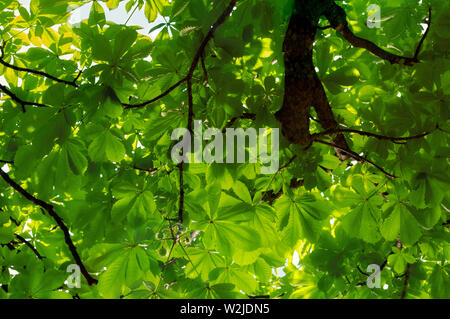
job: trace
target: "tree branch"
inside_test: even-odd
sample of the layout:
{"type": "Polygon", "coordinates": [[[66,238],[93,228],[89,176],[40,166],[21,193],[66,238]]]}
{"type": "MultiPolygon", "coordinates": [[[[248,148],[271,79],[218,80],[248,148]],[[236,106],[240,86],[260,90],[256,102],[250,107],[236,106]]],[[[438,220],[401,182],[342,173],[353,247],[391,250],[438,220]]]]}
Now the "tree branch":
{"type": "Polygon", "coordinates": [[[231,14],[238,0],[232,0],[229,4],[225,10],[213,25],[203,40],[195,55],[188,73],[189,78],[190,76],[191,78],[193,74],[201,57],[202,56],[207,44],[213,37],[215,32],[226,20],[231,14]]]}
{"type": "Polygon", "coordinates": [[[74,80],[70,81],[60,79],[45,72],[34,70],[32,69],[19,67],[11,64],[7,62],[3,59],[4,57],[4,50],[3,45],[0,45],[0,64],[1,64],[8,68],[12,69],[16,71],[30,73],[36,75],[42,76],[50,79],[56,82],[65,84],[70,86],[77,87],[79,86],[75,83],[79,78],[82,72],[81,70],[74,80]]]}
{"type": "Polygon", "coordinates": [[[193,126],[194,111],[193,108],[194,107],[193,102],[193,96],[192,83],[192,79],[188,77],[187,84],[188,106],[188,119],[187,128],[190,133],[193,134],[192,126],[193,126]]]}
{"type": "Polygon", "coordinates": [[[31,202],[41,207],[46,210],[49,214],[56,222],[64,234],[65,241],[76,263],[80,268],[81,272],[87,281],[89,285],[96,284],[97,280],[91,277],[83,263],[71,238],[69,230],[61,218],[54,210],[53,205],[47,203],[35,197],[29,193],[23,188],[13,180],[0,167],[0,176],[15,190],[31,202]]]}
{"type": "MultiPolygon", "coordinates": [[[[179,182],[180,186],[179,197],[179,202],[178,221],[181,225],[183,223],[184,203],[184,169],[183,162],[180,162],[178,166],[179,170],[179,182]]],[[[187,130],[193,135],[192,127],[194,114],[193,109],[193,101],[192,84],[192,80],[189,76],[187,80],[188,106],[188,117],[187,130]]]]}
{"type": "MultiPolygon", "coordinates": [[[[195,71],[200,60],[204,55],[205,48],[211,39],[212,39],[217,28],[223,24],[231,13],[238,0],[232,0],[224,11],[210,29],[202,41],[194,56],[187,75],[172,86],[167,90],[151,100],[135,105],[121,103],[127,109],[142,108],[160,100],[169,94],[185,82],[187,83],[188,107],[188,122],[187,127],[188,131],[192,133],[193,120],[194,116],[193,103],[192,78],[195,71]]],[[[180,183],[179,199],[178,222],[183,223],[184,201],[184,186],[183,173],[184,171],[183,162],[178,164],[179,174],[179,185],[180,183]]],[[[204,71],[206,75],[206,68],[203,64],[204,71]]]]}
{"type": "MultiPolygon", "coordinates": [[[[232,11],[238,0],[232,0],[229,4],[225,10],[213,25],[203,40],[194,57],[186,77],[187,86],[188,104],[188,120],[187,127],[188,131],[192,134],[193,119],[194,119],[192,83],[192,77],[198,64],[204,53],[205,48],[208,43],[213,37],[214,33],[218,27],[222,25],[230,15],[232,11]]],[[[183,162],[180,162],[178,166],[179,170],[179,182],[180,186],[178,219],[179,223],[183,223],[184,203],[184,180],[183,176],[184,170],[183,162]]]]}
{"type": "Polygon", "coordinates": [[[0,90],[2,91],[12,99],[12,100],[21,105],[22,109],[22,112],[26,113],[25,106],[28,105],[40,107],[49,107],[51,106],[39,103],[25,101],[21,99],[7,88],[7,87],[1,84],[0,85],[0,90]]]}
{"type": "MultiPolygon", "coordinates": [[[[418,56],[420,52],[422,46],[429,32],[432,17],[431,8],[429,8],[428,26],[426,31],[423,35],[416,49],[413,57],[409,57],[401,56],[391,53],[379,47],[371,41],[361,38],[355,35],[350,29],[347,22],[333,20],[333,17],[329,16],[327,17],[330,21],[332,23],[332,27],[337,31],[341,33],[344,38],[351,44],[356,47],[362,48],[367,50],[376,56],[393,64],[403,64],[407,66],[411,66],[419,62],[418,56]]],[[[336,4],[333,5],[337,6],[336,4]]]]}
{"type": "Polygon", "coordinates": [[[161,99],[166,96],[170,93],[175,89],[185,82],[189,83],[197,67],[199,61],[202,57],[205,49],[210,40],[212,39],[217,28],[221,26],[226,20],[230,15],[238,0],[232,0],[229,4],[225,10],[217,20],[211,27],[201,43],[195,54],[187,74],[186,76],[160,95],[146,102],[139,104],[134,105],[126,104],[122,104],[126,109],[141,108],[149,105],[161,99]]]}
{"type": "Polygon", "coordinates": [[[314,140],[331,134],[344,133],[351,133],[360,135],[364,136],[373,137],[382,140],[389,140],[393,142],[413,140],[422,138],[432,133],[433,132],[427,132],[419,135],[407,137],[393,137],[385,136],[369,132],[364,131],[360,131],[352,129],[330,129],[332,130],[327,130],[323,132],[317,133],[312,135],[312,139],[314,140]]]}
{"type": "Polygon", "coordinates": [[[121,103],[123,104],[121,105],[125,107],[125,109],[130,109],[141,108],[147,106],[160,100],[169,94],[174,90],[180,86],[182,84],[187,81],[187,77],[185,77],[179,81],[164,92],[159,95],[156,97],[148,101],[138,104],[137,105],[121,103]]]}

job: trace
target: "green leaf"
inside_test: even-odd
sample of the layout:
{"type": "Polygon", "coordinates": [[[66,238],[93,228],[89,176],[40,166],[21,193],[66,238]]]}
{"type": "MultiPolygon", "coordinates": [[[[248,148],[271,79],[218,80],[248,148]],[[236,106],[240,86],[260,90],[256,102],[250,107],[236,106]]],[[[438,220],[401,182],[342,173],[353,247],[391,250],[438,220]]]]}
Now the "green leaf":
{"type": "Polygon", "coordinates": [[[450,26],[450,11],[447,7],[447,9],[439,15],[436,21],[433,25],[436,29],[436,32],[442,37],[449,39],[450,37],[446,31],[444,30],[448,30],[450,26]]]}
{"type": "Polygon", "coordinates": [[[216,252],[202,249],[190,248],[186,248],[186,252],[190,258],[192,262],[186,265],[186,274],[190,277],[195,277],[199,275],[205,282],[208,278],[208,274],[214,269],[223,265],[223,257],[216,252]]]}
{"type": "Polygon", "coordinates": [[[107,97],[105,102],[103,106],[103,110],[109,117],[113,118],[117,118],[121,116],[123,112],[123,108],[120,102],[117,98],[115,99],[111,97],[107,97]]]}
{"type": "Polygon", "coordinates": [[[321,217],[319,211],[317,211],[308,204],[308,200],[315,200],[315,197],[304,198],[298,202],[290,200],[287,196],[283,196],[275,203],[275,208],[281,215],[281,220],[285,222],[281,226],[283,228],[283,241],[287,242],[293,248],[299,240],[306,238],[312,241],[317,240],[319,236],[320,225],[319,221],[321,217]]]}
{"type": "Polygon", "coordinates": [[[76,175],[84,174],[87,168],[88,163],[83,151],[84,146],[76,139],[70,139],[65,142],[64,147],[67,153],[68,157],[68,161],[71,171],[76,175]]]}
{"type": "Polygon", "coordinates": [[[344,67],[337,70],[333,72],[328,76],[326,80],[332,82],[337,83],[343,86],[347,86],[354,85],[359,79],[360,75],[359,70],[354,67],[349,67],[344,67]]]}
{"type": "Polygon", "coordinates": [[[125,279],[128,253],[124,253],[126,254],[119,255],[107,268],[105,272],[101,275],[99,279],[98,286],[99,293],[102,297],[112,299],[118,298],[121,295],[125,279]]]}
{"type": "MultiPolygon", "coordinates": [[[[288,33],[288,27],[297,27],[295,11],[305,23],[327,25],[325,6],[333,1],[238,1],[230,14],[223,15],[230,1],[184,0],[34,0],[28,1],[4,0],[0,2],[0,33],[4,63],[0,65],[0,166],[4,173],[0,184],[0,298],[24,299],[65,298],[97,299],[101,298],[144,299],[246,298],[261,295],[273,298],[398,298],[403,288],[405,270],[409,267],[408,298],[448,298],[450,245],[448,236],[449,188],[448,107],[450,87],[448,26],[449,6],[446,1],[430,0],[418,6],[404,0],[383,1],[381,28],[367,28],[367,0],[338,1],[337,20],[348,19],[355,35],[398,56],[409,56],[423,33],[430,3],[432,7],[432,24],[415,65],[392,63],[353,45],[332,28],[318,29],[316,35],[288,33]],[[171,161],[171,151],[178,142],[170,138],[176,128],[188,128],[190,119],[201,122],[203,131],[214,128],[277,129],[286,133],[274,114],[284,105],[289,126],[307,130],[300,135],[319,133],[334,127],[374,133],[390,138],[381,139],[354,133],[343,133],[349,149],[368,161],[340,160],[332,147],[315,143],[306,148],[279,137],[280,168],[272,174],[260,174],[262,163],[185,163],[182,167],[171,161]],[[66,288],[67,266],[74,263],[73,246],[90,275],[100,283],[89,286],[81,275],[81,289],[66,288]],[[381,279],[390,289],[367,289],[354,286],[365,278],[354,268],[386,262],[381,279]],[[311,71],[286,78],[285,59],[291,53],[297,56],[293,65],[311,71]],[[64,239],[63,226],[55,228],[55,218],[63,222],[71,234],[64,239]],[[90,11],[86,17],[76,16],[85,3],[90,11]],[[198,58],[194,73],[187,74],[194,55],[198,58]],[[14,234],[23,234],[33,249],[20,242],[14,234]],[[41,208],[52,204],[55,215],[41,208]],[[405,141],[395,141],[389,137],[404,137],[405,141]],[[256,114],[256,119],[247,119],[247,114],[256,114]],[[386,178],[386,172],[395,175],[395,179],[386,178]],[[37,258],[33,248],[46,258],[37,258]],[[422,138],[408,138],[427,132],[422,138]],[[125,8],[126,16],[116,15],[125,8]]],[[[332,135],[322,136],[323,142],[337,138],[332,135]]]]}
{"type": "Polygon", "coordinates": [[[137,38],[137,33],[135,30],[126,28],[128,29],[123,29],[118,32],[115,36],[113,48],[114,57],[113,61],[116,61],[128,51],[136,40],[137,38]]]}
{"type": "Polygon", "coordinates": [[[349,236],[360,238],[369,243],[375,243],[379,241],[381,237],[377,220],[375,216],[377,215],[374,209],[369,204],[365,203],[365,204],[359,206],[354,209],[349,213],[345,215],[342,221],[342,225],[349,236]]]}
{"type": "Polygon", "coordinates": [[[101,27],[103,27],[104,26],[106,22],[105,13],[102,6],[96,1],[95,0],[92,4],[91,9],[89,16],[89,24],[97,24],[101,27]]]}
{"type": "Polygon", "coordinates": [[[402,274],[405,272],[406,268],[407,262],[402,253],[400,252],[398,252],[393,254],[388,257],[388,264],[393,267],[394,271],[398,274],[402,274]]]}
{"type": "Polygon", "coordinates": [[[236,195],[242,200],[247,203],[252,204],[252,201],[251,196],[247,187],[244,183],[238,180],[237,180],[233,183],[232,188],[233,190],[236,195]]]}
{"type": "Polygon", "coordinates": [[[5,244],[10,243],[14,238],[14,233],[9,228],[1,227],[0,230],[0,243],[5,244]]]}
{"type": "Polygon", "coordinates": [[[142,223],[149,218],[152,213],[156,210],[156,206],[153,193],[147,188],[143,190],[136,185],[133,185],[129,183],[123,183],[114,187],[113,192],[114,196],[119,199],[113,205],[111,212],[111,216],[114,221],[118,223],[122,222],[126,218],[132,224],[136,226],[142,223]]]}
{"type": "Polygon", "coordinates": [[[110,42],[102,35],[96,35],[89,43],[92,48],[92,50],[93,58],[97,60],[104,61],[111,61],[113,56],[110,42]]]}
{"type": "Polygon", "coordinates": [[[125,154],[125,147],[119,139],[113,135],[108,131],[107,131],[100,134],[90,145],[88,149],[88,152],[91,159],[96,162],[105,162],[103,161],[120,162],[124,158],[125,154]]]}
{"type": "Polygon", "coordinates": [[[335,156],[328,154],[327,154],[323,156],[323,159],[321,163],[319,164],[326,168],[330,169],[334,169],[338,167],[340,163],[339,159],[335,156]]]}
{"type": "Polygon", "coordinates": [[[442,299],[448,299],[450,295],[449,282],[449,276],[448,272],[445,268],[440,265],[435,265],[432,273],[430,277],[431,293],[431,298],[442,299]]]}
{"type": "Polygon", "coordinates": [[[218,250],[225,255],[232,255],[238,252],[238,248],[247,251],[252,251],[257,249],[260,247],[261,239],[259,234],[251,228],[247,226],[238,224],[225,220],[217,219],[211,223],[205,231],[206,233],[210,232],[214,236],[218,250]]]}
{"type": "Polygon", "coordinates": [[[213,183],[218,182],[220,183],[222,188],[225,189],[230,189],[233,184],[233,178],[230,173],[226,165],[221,164],[217,163],[212,163],[208,168],[208,170],[206,174],[206,179],[209,185],[210,184],[215,184],[213,183]]]}
{"type": "Polygon", "coordinates": [[[381,232],[384,237],[388,240],[393,240],[398,237],[399,237],[403,244],[411,245],[415,243],[419,239],[421,235],[421,231],[416,219],[415,219],[406,206],[400,204],[396,205],[391,214],[384,221],[381,227],[381,232]]]}
{"type": "Polygon", "coordinates": [[[244,53],[244,44],[241,39],[242,38],[236,37],[225,37],[221,38],[215,38],[215,42],[217,46],[223,48],[230,56],[235,57],[239,57],[243,55],[244,53]]]}
{"type": "Polygon", "coordinates": [[[212,271],[209,276],[210,280],[216,283],[231,283],[241,290],[248,293],[254,292],[257,288],[258,283],[249,273],[243,270],[236,266],[232,266],[225,268],[217,268],[212,271]]]}
{"type": "Polygon", "coordinates": [[[150,23],[154,21],[157,17],[157,14],[161,12],[161,11],[167,4],[167,0],[146,0],[145,4],[145,8],[144,12],[146,17],[150,23]]]}

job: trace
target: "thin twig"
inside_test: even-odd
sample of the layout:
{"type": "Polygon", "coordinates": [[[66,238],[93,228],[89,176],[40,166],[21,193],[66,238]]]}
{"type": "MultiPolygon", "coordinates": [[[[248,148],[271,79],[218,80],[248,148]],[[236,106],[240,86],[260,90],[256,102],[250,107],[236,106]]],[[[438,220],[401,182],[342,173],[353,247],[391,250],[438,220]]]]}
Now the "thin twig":
{"type": "Polygon", "coordinates": [[[187,77],[184,77],[184,78],[180,80],[165,91],[156,97],[148,101],[138,104],[134,104],[136,105],[123,103],[122,104],[125,108],[126,109],[130,109],[141,108],[147,106],[160,100],[169,94],[174,90],[187,81],[187,77]]]}
{"type": "Polygon", "coordinates": [[[312,140],[326,136],[332,134],[347,133],[351,133],[360,135],[364,136],[373,137],[382,140],[389,140],[393,142],[403,141],[407,141],[422,138],[432,133],[433,132],[427,132],[419,135],[406,137],[393,137],[385,136],[374,133],[364,131],[360,131],[352,129],[330,129],[332,130],[327,130],[323,132],[317,133],[312,135],[312,140]]]}
{"type": "Polygon", "coordinates": [[[288,162],[279,169],[279,172],[282,172],[292,164],[297,157],[297,155],[294,155],[288,162]]]}
{"type": "Polygon", "coordinates": [[[368,159],[363,157],[352,151],[341,148],[335,144],[334,143],[330,143],[322,140],[315,140],[316,142],[329,146],[336,148],[343,152],[344,152],[356,160],[360,162],[366,162],[376,168],[384,174],[389,177],[393,179],[397,178],[396,176],[391,174],[386,171],[381,167],[368,159]]]}
{"type": "Polygon", "coordinates": [[[193,107],[194,109],[193,99],[192,80],[191,78],[188,78],[187,83],[188,106],[188,116],[187,129],[190,133],[192,136],[193,132],[192,127],[193,126],[194,112],[193,107]]]}
{"type": "Polygon", "coordinates": [[[162,168],[158,168],[148,169],[142,168],[135,165],[132,167],[136,170],[148,173],[149,174],[153,177],[154,176],[156,172],[157,172],[162,168]]]}
{"type": "Polygon", "coordinates": [[[184,184],[183,177],[184,169],[183,162],[181,162],[178,164],[179,174],[179,182],[180,186],[179,195],[179,206],[178,217],[178,221],[181,225],[183,223],[184,203],[184,184]]]}
{"type": "Polygon", "coordinates": [[[2,45],[0,45],[0,64],[4,65],[4,66],[14,70],[16,71],[30,73],[36,75],[42,76],[52,80],[56,82],[65,84],[70,86],[77,87],[79,86],[75,83],[81,75],[81,71],[74,80],[70,81],[60,79],[45,72],[40,71],[27,68],[19,67],[11,64],[7,62],[3,59],[4,55],[4,49],[2,45]]]}
{"type": "Polygon", "coordinates": [[[203,54],[201,56],[201,63],[204,75],[204,83],[207,84],[208,82],[208,74],[205,62],[205,60],[204,51],[203,54]]]}
{"type": "Polygon", "coordinates": [[[229,4],[225,10],[218,19],[212,26],[203,40],[195,55],[188,73],[188,76],[192,77],[193,74],[202,55],[206,47],[209,42],[213,37],[215,32],[226,20],[231,14],[238,0],[232,0],[229,4]]]}
{"type": "Polygon", "coordinates": [[[406,267],[405,278],[403,286],[402,294],[401,295],[401,299],[405,299],[407,294],[408,285],[410,276],[410,264],[408,263],[406,267]]]}
{"type": "Polygon", "coordinates": [[[35,255],[36,255],[38,259],[41,259],[46,258],[39,254],[39,253],[36,248],[32,245],[31,244],[31,243],[21,236],[17,234],[14,236],[21,241],[24,244],[32,250],[35,255]]]}
{"type": "Polygon", "coordinates": [[[371,276],[367,273],[363,271],[362,270],[359,266],[358,264],[357,266],[357,270],[363,275],[368,277],[371,276]]]}
{"type": "Polygon", "coordinates": [[[12,100],[21,105],[22,109],[22,112],[26,113],[25,112],[25,106],[28,105],[39,107],[51,107],[48,105],[42,104],[40,103],[25,101],[21,99],[11,91],[5,86],[1,84],[0,85],[0,90],[2,91],[12,99],[12,100]]]}

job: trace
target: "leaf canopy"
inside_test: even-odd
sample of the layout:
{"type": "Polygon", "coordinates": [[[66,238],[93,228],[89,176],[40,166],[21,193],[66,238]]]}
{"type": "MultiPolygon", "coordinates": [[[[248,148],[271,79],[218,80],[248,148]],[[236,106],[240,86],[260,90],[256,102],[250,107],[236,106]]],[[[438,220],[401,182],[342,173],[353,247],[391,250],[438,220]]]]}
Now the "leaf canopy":
{"type": "MultiPolygon", "coordinates": [[[[3,170],[19,187],[0,179],[0,298],[245,298],[264,294],[273,298],[399,298],[406,282],[402,276],[408,271],[408,298],[450,298],[450,273],[449,214],[450,204],[448,159],[450,87],[449,5],[445,1],[353,0],[341,2],[355,34],[393,52],[410,57],[424,31],[423,22],[431,5],[434,19],[416,64],[410,67],[390,63],[350,44],[332,28],[319,29],[313,46],[313,60],[338,123],[348,129],[378,133],[384,136],[407,137],[429,132],[425,137],[395,142],[347,132],[352,150],[396,176],[393,180],[368,162],[339,161],[332,147],[315,142],[308,150],[280,139],[280,171],[270,175],[260,174],[262,163],[222,164],[195,163],[179,167],[170,157],[172,130],[188,126],[190,110],[205,128],[280,128],[273,115],[283,104],[284,88],[283,41],[292,9],[292,0],[241,0],[218,28],[212,28],[230,1],[138,0],[92,1],[88,18],[77,24],[68,23],[72,13],[87,1],[32,0],[28,10],[18,0],[3,0],[0,4],[0,38],[3,51],[0,68],[0,159],[3,170]],[[60,289],[68,275],[67,266],[75,262],[73,249],[66,244],[69,235],[82,262],[97,284],[88,285],[83,277],[81,288],[60,289]],[[128,16],[141,12],[154,27],[150,29],[109,21],[110,14],[124,3],[128,16]],[[381,288],[367,288],[365,270],[371,263],[382,266],[381,288]],[[366,7],[375,2],[382,8],[381,28],[368,28],[366,7]],[[41,200],[51,205],[69,230],[65,232],[41,200]],[[41,259],[16,236],[21,236],[45,258],[41,259]],[[45,75],[27,72],[18,68],[40,71],[45,75]],[[181,195],[183,223],[179,223],[181,195]],[[198,50],[206,38],[203,51],[198,50]]],[[[311,121],[311,133],[322,132],[321,124],[311,121]]]]}

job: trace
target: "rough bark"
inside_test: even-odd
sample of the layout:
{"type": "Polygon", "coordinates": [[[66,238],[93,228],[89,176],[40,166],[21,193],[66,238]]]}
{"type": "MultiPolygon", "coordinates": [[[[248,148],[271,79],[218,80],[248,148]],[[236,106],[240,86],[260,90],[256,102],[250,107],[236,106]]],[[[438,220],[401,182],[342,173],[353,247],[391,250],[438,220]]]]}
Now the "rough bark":
{"type": "MultiPolygon", "coordinates": [[[[285,71],[285,89],[283,106],[275,115],[281,126],[283,136],[292,143],[304,146],[310,145],[312,141],[309,124],[311,107],[315,109],[322,127],[326,130],[333,130],[337,128],[338,124],[335,119],[323,86],[316,73],[313,61],[313,44],[317,31],[319,18],[328,9],[329,5],[312,0],[300,0],[295,3],[283,44],[283,48],[285,71]]],[[[338,134],[333,139],[333,143],[341,147],[335,151],[343,161],[349,157],[339,149],[349,149],[343,134],[338,134]]]]}

